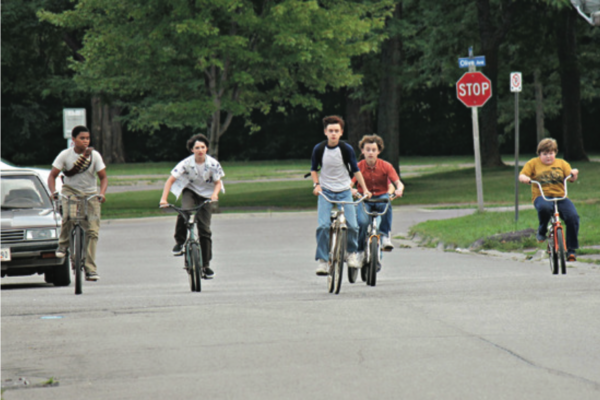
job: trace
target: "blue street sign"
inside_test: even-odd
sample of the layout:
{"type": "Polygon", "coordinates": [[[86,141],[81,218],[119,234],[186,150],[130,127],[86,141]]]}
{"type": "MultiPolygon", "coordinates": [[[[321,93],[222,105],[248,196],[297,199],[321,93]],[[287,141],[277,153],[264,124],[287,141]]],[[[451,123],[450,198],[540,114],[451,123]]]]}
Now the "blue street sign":
{"type": "Polygon", "coordinates": [[[477,57],[469,58],[459,58],[459,67],[462,68],[468,68],[470,64],[476,67],[482,67],[486,65],[485,60],[485,56],[475,56],[477,57]]]}

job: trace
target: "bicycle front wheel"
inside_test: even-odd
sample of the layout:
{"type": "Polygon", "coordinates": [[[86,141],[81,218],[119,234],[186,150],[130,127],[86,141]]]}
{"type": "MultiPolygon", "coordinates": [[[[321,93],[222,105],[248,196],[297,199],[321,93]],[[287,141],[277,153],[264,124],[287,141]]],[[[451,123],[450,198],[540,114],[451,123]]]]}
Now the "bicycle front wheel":
{"type": "Polygon", "coordinates": [[[548,241],[548,252],[550,264],[550,269],[553,275],[554,274],[558,274],[558,254],[555,247],[554,238],[553,236],[549,236],[548,241]]]}
{"type": "Polygon", "coordinates": [[[186,244],[185,251],[185,268],[188,275],[188,278],[191,291],[194,292],[196,291],[196,281],[194,276],[193,267],[193,261],[191,249],[191,246],[187,245],[186,244]]]}
{"type": "Polygon", "coordinates": [[[328,274],[328,289],[329,293],[333,293],[334,289],[334,274],[333,267],[336,261],[337,254],[336,251],[338,240],[337,230],[333,229],[330,229],[329,251],[328,274]]]}
{"type": "Polygon", "coordinates": [[[566,274],[566,255],[564,237],[562,228],[558,228],[556,232],[556,239],[558,243],[558,260],[560,264],[560,269],[562,274],[566,274]]]}
{"type": "Polygon", "coordinates": [[[336,255],[336,261],[333,267],[334,275],[333,279],[334,283],[334,293],[339,294],[341,287],[345,254],[346,254],[347,236],[347,231],[342,229],[339,233],[338,237],[336,255]]]}
{"type": "Polygon", "coordinates": [[[71,240],[71,244],[70,251],[72,259],[72,267],[74,271],[75,277],[75,294],[78,295],[82,294],[83,276],[83,271],[84,267],[83,263],[84,239],[84,231],[80,226],[76,226],[73,230],[71,240]]]}
{"type": "Polygon", "coordinates": [[[376,286],[377,267],[379,252],[379,242],[377,236],[372,236],[369,246],[370,248],[370,256],[368,265],[367,278],[367,285],[372,286],[376,286]]]}
{"type": "Polygon", "coordinates": [[[195,292],[201,292],[201,268],[202,270],[201,261],[201,257],[200,250],[198,244],[193,243],[190,247],[192,262],[192,272],[191,276],[195,282],[195,292]]]}

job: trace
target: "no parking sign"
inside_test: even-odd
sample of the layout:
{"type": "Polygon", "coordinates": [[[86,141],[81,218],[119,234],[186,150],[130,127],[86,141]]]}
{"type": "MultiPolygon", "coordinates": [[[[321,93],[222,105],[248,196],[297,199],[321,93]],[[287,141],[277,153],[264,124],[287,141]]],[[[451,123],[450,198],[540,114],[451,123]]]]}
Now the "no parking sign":
{"type": "Polygon", "coordinates": [[[519,72],[512,72],[510,75],[510,88],[511,92],[521,92],[522,90],[522,74],[519,72]]]}

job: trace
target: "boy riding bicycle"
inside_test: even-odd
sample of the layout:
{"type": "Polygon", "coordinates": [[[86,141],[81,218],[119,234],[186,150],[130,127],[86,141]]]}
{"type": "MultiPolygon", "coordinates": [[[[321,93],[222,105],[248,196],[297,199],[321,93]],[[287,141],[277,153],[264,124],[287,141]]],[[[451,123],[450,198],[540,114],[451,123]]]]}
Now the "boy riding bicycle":
{"type": "MultiPolygon", "coordinates": [[[[218,201],[219,191],[223,190],[221,178],[225,175],[220,163],[208,154],[209,142],[207,138],[200,133],[191,137],[187,142],[187,148],[193,154],[180,162],[171,172],[171,176],[166,180],[160,203],[161,207],[168,204],[167,198],[170,191],[177,197],[182,196],[181,204],[183,209],[190,209],[202,203],[206,200],[218,201]]],[[[212,233],[210,228],[212,213],[212,205],[210,204],[200,209],[196,217],[203,261],[203,271],[207,279],[213,278],[214,273],[209,265],[212,258],[212,233]]],[[[174,256],[181,256],[183,252],[183,246],[187,237],[187,230],[185,220],[178,214],[174,238],[176,243],[172,251],[174,256]]]]}
{"type": "MultiPolygon", "coordinates": [[[[352,146],[340,140],[343,134],[344,122],[340,116],[328,116],[323,119],[324,133],[327,139],[314,147],[312,155],[311,175],[313,182],[313,195],[318,196],[321,191],[330,199],[336,201],[352,201],[352,196],[350,184],[353,175],[362,187],[365,195],[370,196],[356,161],[356,157],[352,146]],[[320,176],[318,172],[320,168],[320,176]]],[[[318,226],[316,234],[317,246],[315,258],[318,264],[316,271],[317,275],[328,275],[330,215],[333,205],[320,196],[318,202],[318,226]]],[[[358,268],[362,267],[362,259],[357,251],[358,243],[358,226],[354,207],[347,207],[345,213],[348,229],[347,261],[349,267],[358,268]]]]}
{"type": "MultiPolygon", "coordinates": [[[[359,144],[364,160],[359,161],[358,166],[369,189],[372,194],[372,199],[388,199],[392,193],[397,197],[403,197],[404,186],[394,168],[390,163],[378,158],[379,155],[384,148],[384,144],[383,140],[379,135],[364,135],[359,144]],[[389,188],[391,183],[393,189],[389,188]]],[[[382,217],[379,229],[381,236],[381,244],[384,251],[391,251],[394,247],[391,241],[390,236],[392,221],[392,208],[390,206],[387,211],[382,217]]],[[[364,251],[364,245],[369,223],[369,218],[362,205],[357,207],[357,216],[359,227],[358,249],[359,253],[364,251]]],[[[381,213],[385,209],[386,203],[369,203],[367,202],[363,205],[371,212],[376,211],[381,213]]],[[[353,188],[353,193],[362,193],[361,187],[357,190],[353,188]]],[[[352,186],[356,182],[353,178],[352,186]]]]}
{"type": "MultiPolygon", "coordinates": [[[[532,179],[542,183],[544,192],[548,198],[559,198],[565,195],[563,183],[566,176],[573,175],[568,181],[573,182],[578,179],[578,169],[572,169],[569,163],[556,157],[558,149],[556,140],[548,138],[541,140],[536,151],[539,156],[528,161],[522,169],[519,176],[519,181],[529,185],[532,179]]],[[[578,247],[579,218],[576,208],[569,198],[557,202],[559,214],[566,224],[567,261],[576,261],[575,251],[578,247]]],[[[536,237],[539,242],[545,241],[548,223],[554,211],[552,202],[544,200],[539,189],[535,184],[531,186],[533,203],[538,213],[539,226],[536,237]]]]}
{"type": "MultiPolygon", "coordinates": [[[[87,239],[87,247],[85,260],[86,280],[91,281],[99,280],[95,258],[100,226],[100,203],[104,203],[108,182],[105,166],[101,155],[90,146],[90,132],[85,126],[76,126],[72,131],[73,147],[62,151],[56,158],[52,164],[52,168],[47,181],[51,193],[55,192],[55,180],[62,171],[64,181],[61,191],[64,196],[88,196],[98,193],[96,174],[100,179],[100,185],[99,202],[91,200],[88,204],[88,221],[82,221],[81,225],[85,231],[87,239]]],[[[72,221],[63,218],[58,248],[55,253],[56,257],[61,258],[66,257],[69,239],[73,225],[72,221]]],[[[53,197],[58,198],[57,193],[53,197]]]]}

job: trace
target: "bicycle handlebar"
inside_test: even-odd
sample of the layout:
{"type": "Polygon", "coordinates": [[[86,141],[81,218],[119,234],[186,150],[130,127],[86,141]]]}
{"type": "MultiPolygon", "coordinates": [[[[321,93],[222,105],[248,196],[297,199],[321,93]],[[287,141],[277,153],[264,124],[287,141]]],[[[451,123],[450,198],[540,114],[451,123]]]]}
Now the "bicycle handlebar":
{"type": "Polygon", "coordinates": [[[365,200],[362,204],[364,212],[368,215],[371,216],[375,217],[384,215],[388,210],[391,204],[391,202],[395,196],[390,198],[376,199],[369,199],[365,200]],[[366,206],[367,203],[375,204],[380,203],[386,203],[386,207],[385,208],[382,212],[374,211],[367,211],[366,206]]]}
{"type": "Polygon", "coordinates": [[[349,201],[351,202],[345,201],[340,201],[330,200],[324,193],[320,191],[319,194],[320,195],[328,202],[334,204],[350,204],[354,205],[358,204],[362,202],[366,199],[366,196],[362,196],[358,201],[349,201]]]}
{"type": "Polygon", "coordinates": [[[565,192],[564,197],[558,198],[554,198],[550,199],[545,196],[542,186],[540,182],[534,180],[530,180],[530,184],[533,183],[537,184],[540,190],[541,195],[545,201],[552,201],[556,202],[567,198],[567,180],[573,176],[571,174],[564,178],[563,184],[565,192]]]}
{"type": "MultiPolygon", "coordinates": [[[[71,201],[72,200],[79,201],[83,200],[88,201],[97,198],[99,199],[103,197],[102,195],[98,194],[94,194],[88,197],[79,195],[70,195],[68,196],[61,193],[56,193],[54,194],[61,198],[71,201]]],[[[54,200],[59,200],[56,198],[54,198],[54,200]]]]}
{"type": "Polygon", "coordinates": [[[163,206],[159,206],[159,208],[172,208],[185,218],[189,215],[188,213],[194,212],[199,210],[205,205],[212,202],[211,198],[206,200],[193,208],[185,209],[177,206],[173,204],[168,204],[163,206]]]}

